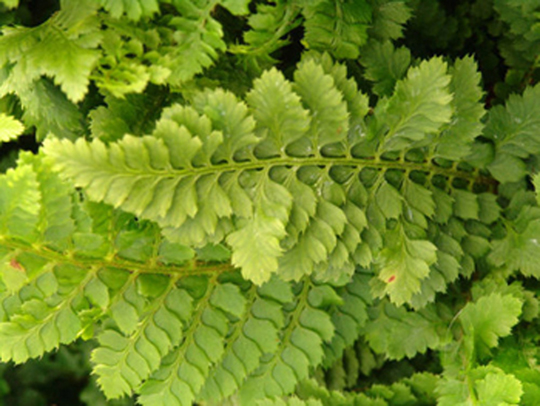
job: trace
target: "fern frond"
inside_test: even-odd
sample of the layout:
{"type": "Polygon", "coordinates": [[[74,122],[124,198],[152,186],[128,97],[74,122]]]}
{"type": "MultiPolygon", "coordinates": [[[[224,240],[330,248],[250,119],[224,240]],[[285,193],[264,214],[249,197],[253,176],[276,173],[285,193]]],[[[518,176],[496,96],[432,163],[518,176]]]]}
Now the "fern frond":
{"type": "MultiPolygon", "coordinates": [[[[193,97],[192,107],[175,105],[165,110],[152,135],[125,137],[108,145],[99,140],[70,142],[50,139],[44,144],[44,151],[53,158],[64,174],[85,189],[90,198],[108,203],[161,225],[165,236],[178,243],[198,246],[226,241],[232,248],[232,263],[241,268],[245,277],[257,283],[267,281],[274,272],[287,279],[299,279],[312,273],[322,280],[348,280],[356,265],[378,264],[378,281],[373,285],[378,295],[389,295],[395,303],[409,302],[416,294],[416,306],[421,307],[457,276],[461,266],[437,252],[438,245],[428,241],[428,229],[434,236],[441,232],[470,248],[472,256],[485,254],[485,230],[481,227],[473,239],[450,230],[446,227],[464,227],[463,222],[473,219],[488,224],[495,220],[491,207],[498,207],[495,202],[468,191],[466,186],[458,188],[449,185],[444,177],[461,178],[465,185],[476,183],[475,174],[429,163],[426,157],[436,156],[437,145],[443,146],[453,130],[449,120],[480,120],[475,90],[465,104],[465,86],[455,85],[456,108],[452,106],[451,77],[441,59],[434,59],[410,70],[408,77],[398,82],[393,97],[379,101],[373,117],[366,117],[366,99],[355,92],[356,86],[346,78],[343,70],[323,56],[313,55],[300,63],[292,85],[275,71],[268,72],[255,82],[245,104],[229,93],[219,89],[203,92],[193,97]],[[394,150],[404,149],[415,153],[395,160],[394,150]],[[436,139],[435,148],[421,147],[436,139]],[[383,239],[388,249],[380,250],[383,239]],[[393,241],[400,246],[390,250],[393,241]]],[[[471,60],[456,63],[455,75],[472,66],[471,60]]],[[[462,140],[464,152],[472,142],[476,130],[462,140]]]]}
{"type": "Polygon", "coordinates": [[[338,293],[344,303],[336,306],[332,314],[332,321],[335,327],[335,334],[331,341],[325,345],[324,349],[325,353],[323,366],[328,367],[341,357],[346,348],[352,346],[359,336],[364,326],[368,319],[367,308],[372,304],[372,300],[368,282],[369,276],[356,273],[350,283],[340,289],[338,293]]]}
{"type": "Polygon", "coordinates": [[[216,404],[236,393],[248,377],[260,366],[263,355],[275,353],[279,347],[280,333],[285,323],[284,315],[280,308],[285,304],[291,302],[293,298],[290,286],[278,280],[274,279],[255,290],[252,286],[246,296],[249,309],[235,325],[233,331],[227,340],[224,354],[221,361],[215,365],[198,398],[216,404]]]}
{"type": "Polygon", "coordinates": [[[186,0],[180,0],[173,3],[181,16],[172,19],[169,23],[170,31],[168,41],[159,48],[163,55],[157,58],[158,65],[168,68],[171,72],[167,82],[175,86],[190,79],[196,74],[200,73],[205,68],[210,66],[217,57],[219,51],[225,51],[226,45],[222,38],[223,34],[221,24],[213,18],[211,14],[217,2],[210,0],[196,3],[186,0]]]}
{"type": "Polygon", "coordinates": [[[334,330],[330,317],[323,309],[329,305],[339,303],[340,299],[332,288],[328,286],[314,286],[306,279],[300,286],[292,308],[288,310],[289,323],[284,330],[277,351],[270,353],[263,357],[260,367],[246,380],[240,389],[238,395],[242,404],[252,404],[259,399],[275,396],[287,395],[293,391],[297,383],[308,378],[310,367],[317,366],[322,362],[323,354],[322,342],[331,340],[334,330]]]}
{"type": "Polygon", "coordinates": [[[482,96],[482,92],[480,88],[480,76],[477,71],[475,63],[471,57],[456,60],[454,66],[449,70],[452,77],[450,84],[450,89],[453,94],[453,119],[447,129],[442,132],[440,140],[436,148],[435,156],[447,159],[456,160],[464,159],[469,154],[471,146],[471,141],[481,134],[483,128],[482,119],[484,115],[484,109],[480,103],[482,96]]]}
{"type": "Polygon", "coordinates": [[[440,380],[437,386],[437,393],[439,396],[439,404],[443,406],[450,406],[464,402],[470,397],[473,390],[476,398],[483,403],[505,403],[509,405],[519,405],[523,392],[523,388],[521,383],[514,375],[506,374],[499,368],[490,365],[474,368],[470,373],[471,378],[468,383],[457,379],[449,378],[440,380]],[[502,387],[506,390],[501,391],[502,387]]]}
{"type": "MultiPolygon", "coordinates": [[[[297,382],[308,377],[310,369],[322,363],[324,354],[323,344],[332,340],[335,329],[329,310],[343,303],[333,287],[305,279],[296,286],[275,279],[257,288],[233,273],[223,274],[232,269],[231,265],[208,263],[207,273],[193,262],[194,251],[163,239],[156,226],[102,205],[80,201],[70,185],[61,181],[46,159],[25,154],[18,168],[0,178],[5,183],[5,202],[0,208],[0,221],[26,222],[27,231],[20,225],[3,229],[1,272],[6,320],[0,324],[1,359],[21,362],[81,337],[97,337],[98,345],[91,355],[98,383],[109,399],[137,393],[143,405],[166,404],[190,405],[196,399],[220,402],[237,392],[249,402],[265,398],[265,390],[279,396],[291,394],[297,382]],[[32,193],[35,204],[20,198],[10,200],[23,182],[32,193]],[[302,361],[296,367],[293,360],[302,361]]],[[[210,259],[212,254],[208,253],[200,257],[210,259]]]]}
{"type": "Polygon", "coordinates": [[[17,94],[24,109],[23,120],[27,127],[35,127],[37,140],[41,141],[45,139],[48,134],[53,133],[60,138],[74,139],[86,133],[82,115],[75,104],[70,101],[62,91],[46,78],[41,78],[34,81],[31,87],[22,89],[18,89],[17,94]],[[56,114],[52,115],[48,112],[51,105],[56,106],[56,114]]]}
{"type": "Polygon", "coordinates": [[[227,314],[237,317],[241,316],[244,311],[245,301],[236,285],[228,284],[215,284],[215,279],[206,281],[204,296],[199,299],[196,312],[193,316],[190,324],[184,334],[184,341],[178,348],[163,360],[161,365],[143,385],[140,390],[141,395],[139,400],[142,405],[158,405],[162,404],[181,405],[190,405],[200,391],[210,372],[210,367],[222,357],[224,349],[224,340],[228,330],[228,321],[227,314]]]}
{"type": "MultiPolygon", "coordinates": [[[[183,290],[175,288],[175,279],[156,276],[142,275],[137,278],[129,278],[126,284],[133,284],[129,289],[122,286],[123,294],[112,298],[110,311],[117,328],[109,327],[97,336],[100,346],[92,353],[92,360],[95,365],[94,373],[98,375],[98,382],[108,398],[113,398],[132,393],[132,388],[136,388],[159,367],[161,359],[165,357],[171,349],[180,343],[183,324],[191,315],[191,306],[192,298],[183,290]],[[150,300],[145,300],[141,292],[145,293],[153,287],[159,292],[149,292],[150,300]],[[164,290],[162,286],[168,282],[164,290]],[[131,325],[125,325],[131,320],[131,325]],[[133,288],[135,283],[138,289],[133,288]]],[[[101,289],[107,291],[105,284],[101,289]]]]}
{"type": "Polygon", "coordinates": [[[4,235],[10,235],[32,243],[36,233],[41,196],[37,188],[38,185],[35,173],[30,166],[25,165],[17,170],[8,170],[5,176],[0,179],[0,210],[2,214],[0,221],[0,229],[4,235]]]}
{"type": "Polygon", "coordinates": [[[536,29],[538,22],[538,5],[533,2],[517,2],[509,0],[496,0],[493,5],[502,20],[507,24],[509,29],[505,33],[505,38],[501,41],[499,46],[502,54],[507,64],[514,69],[525,70],[529,69],[537,63],[538,53],[540,49],[540,37],[536,29]]]}

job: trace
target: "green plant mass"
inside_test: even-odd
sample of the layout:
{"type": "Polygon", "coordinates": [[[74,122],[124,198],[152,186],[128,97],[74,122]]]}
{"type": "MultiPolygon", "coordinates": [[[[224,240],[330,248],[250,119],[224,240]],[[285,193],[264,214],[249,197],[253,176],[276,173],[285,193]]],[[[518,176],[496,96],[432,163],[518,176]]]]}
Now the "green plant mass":
{"type": "Polygon", "coordinates": [[[540,206],[536,191],[540,183],[540,0],[452,0],[1,0],[0,7],[0,361],[0,404],[10,405],[277,406],[410,406],[540,405],[540,206]],[[72,375],[70,399],[50,392],[72,375]]]}

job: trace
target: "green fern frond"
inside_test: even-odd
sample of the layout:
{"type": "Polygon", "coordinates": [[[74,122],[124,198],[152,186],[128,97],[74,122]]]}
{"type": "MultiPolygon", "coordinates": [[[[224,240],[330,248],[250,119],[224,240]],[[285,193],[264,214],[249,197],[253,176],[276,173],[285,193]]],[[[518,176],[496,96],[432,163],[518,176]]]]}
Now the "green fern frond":
{"type": "MultiPolygon", "coordinates": [[[[310,370],[323,362],[324,344],[332,339],[335,328],[329,311],[343,304],[334,287],[306,280],[294,285],[274,279],[258,287],[240,278],[228,263],[197,264],[194,251],[163,239],[156,226],[102,205],[82,201],[70,184],[63,182],[51,169],[47,158],[24,154],[18,168],[1,177],[3,190],[0,214],[3,230],[1,270],[5,319],[0,325],[1,359],[21,362],[83,337],[97,337],[98,346],[91,355],[99,385],[110,399],[138,392],[143,405],[166,404],[189,405],[196,399],[220,402],[238,391],[249,402],[265,398],[266,390],[278,396],[291,394],[297,381],[307,378],[310,370]],[[302,361],[291,370],[292,360],[302,361]],[[29,194],[20,193],[21,184],[29,194]]],[[[354,293],[349,304],[345,304],[341,311],[354,315],[347,323],[363,321],[352,307],[354,293]]],[[[351,293],[361,288],[351,287],[351,293]]]]}
{"type": "Polygon", "coordinates": [[[259,368],[244,383],[239,391],[238,397],[243,404],[252,404],[258,399],[262,399],[272,396],[281,396],[292,392],[298,382],[308,378],[310,367],[317,366],[322,362],[323,356],[322,342],[331,340],[334,333],[334,328],[329,315],[323,309],[339,299],[332,288],[323,286],[313,286],[307,279],[298,288],[296,295],[296,302],[288,312],[289,323],[285,328],[276,352],[264,357],[259,368]]]}
{"type": "MultiPolygon", "coordinates": [[[[322,280],[348,280],[356,264],[369,266],[375,257],[378,265],[379,295],[389,295],[395,303],[405,303],[420,291],[423,298],[432,297],[456,277],[459,266],[437,253],[437,246],[426,239],[428,229],[444,228],[450,217],[460,228],[463,221],[480,218],[479,197],[465,189],[448,189],[444,176],[456,177],[475,184],[474,174],[429,164],[413,157],[392,161],[393,150],[419,148],[429,140],[441,140],[441,147],[449,136],[451,116],[461,117],[469,114],[467,109],[454,110],[450,85],[453,79],[441,59],[434,59],[410,70],[408,77],[398,82],[393,97],[379,101],[373,117],[363,118],[366,102],[353,94],[354,87],[339,69],[326,59],[313,56],[300,63],[292,85],[274,70],[263,74],[247,97],[248,106],[223,90],[206,91],[193,97],[193,107],[176,105],[165,110],[152,135],[138,137],[128,136],[107,145],[99,140],[70,142],[50,139],[43,147],[65,174],[86,190],[90,198],[107,203],[159,224],[168,238],[179,243],[198,246],[225,241],[233,248],[232,263],[241,268],[245,277],[260,284],[276,273],[285,278],[298,280],[304,275],[314,274],[322,280]],[[422,173],[441,173],[441,184],[429,183],[422,173]],[[442,283],[430,277],[436,268],[447,274],[442,283]],[[446,207],[448,212],[441,220],[434,216],[446,207]],[[389,250],[393,240],[402,248],[389,250]],[[388,154],[389,160],[372,157],[388,154]],[[380,251],[382,239],[388,248],[380,251]],[[270,120],[269,112],[280,120],[270,120]],[[369,135],[357,134],[365,128],[369,135]]],[[[480,252],[481,235],[472,242],[458,239],[458,244],[467,243],[476,254],[480,252]]],[[[470,105],[479,121],[478,93],[473,93],[470,105]]],[[[474,134],[463,138],[463,149],[472,143],[474,134]]],[[[433,148],[424,150],[424,156],[437,156],[433,148]]],[[[462,86],[457,86],[455,94],[460,97],[462,86]]],[[[472,61],[466,60],[462,65],[470,68],[472,61]]],[[[418,306],[427,301],[418,297],[418,306]]]]}
{"type": "Polygon", "coordinates": [[[249,309],[234,325],[234,329],[227,340],[224,354],[221,361],[213,367],[209,377],[199,395],[199,399],[216,404],[236,393],[245,380],[260,366],[263,355],[276,353],[279,345],[280,330],[284,328],[285,320],[281,307],[292,300],[292,292],[289,285],[274,279],[256,290],[253,285],[245,297],[248,301],[249,309]]]}

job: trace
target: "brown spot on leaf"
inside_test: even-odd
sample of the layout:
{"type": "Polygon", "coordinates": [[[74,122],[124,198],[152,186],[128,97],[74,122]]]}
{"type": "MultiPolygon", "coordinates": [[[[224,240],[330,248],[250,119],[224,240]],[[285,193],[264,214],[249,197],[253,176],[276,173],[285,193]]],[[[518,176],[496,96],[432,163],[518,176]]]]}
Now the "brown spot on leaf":
{"type": "Polygon", "coordinates": [[[20,263],[14,258],[13,257],[10,261],[10,266],[13,268],[22,272],[24,272],[24,269],[20,263]]]}
{"type": "Polygon", "coordinates": [[[394,276],[393,274],[388,280],[387,282],[389,283],[393,282],[396,278],[395,274],[394,276]]]}

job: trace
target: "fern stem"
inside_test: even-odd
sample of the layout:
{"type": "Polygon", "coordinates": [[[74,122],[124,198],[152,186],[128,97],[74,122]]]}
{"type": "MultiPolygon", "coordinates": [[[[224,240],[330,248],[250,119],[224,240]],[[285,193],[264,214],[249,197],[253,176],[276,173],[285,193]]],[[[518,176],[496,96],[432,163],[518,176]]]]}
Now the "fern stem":
{"type": "Polygon", "coordinates": [[[76,257],[67,253],[58,252],[50,249],[45,246],[33,245],[31,246],[12,239],[5,239],[0,236],[0,245],[12,250],[18,250],[31,253],[53,262],[68,264],[87,269],[91,267],[103,268],[108,267],[123,269],[133,274],[158,274],[174,276],[181,276],[211,274],[217,275],[235,270],[235,267],[229,263],[207,263],[199,261],[189,262],[182,266],[166,265],[162,265],[158,263],[141,263],[120,258],[109,259],[76,257]]]}
{"type": "MultiPolygon", "coordinates": [[[[417,171],[429,173],[433,175],[441,175],[450,179],[458,178],[473,183],[491,184],[495,182],[491,177],[485,176],[476,171],[467,172],[456,167],[445,168],[429,162],[420,163],[403,161],[390,161],[377,159],[338,157],[328,157],[318,156],[301,158],[291,157],[279,157],[261,160],[238,162],[234,161],[216,165],[209,166],[193,167],[182,169],[152,170],[148,172],[142,172],[134,170],[128,171],[134,175],[141,176],[149,175],[153,176],[157,175],[171,178],[176,177],[199,176],[210,174],[250,170],[267,170],[272,167],[288,167],[321,166],[325,167],[340,166],[356,168],[370,168],[386,170],[391,169],[401,170],[406,172],[417,171]]],[[[125,171],[126,167],[121,169],[125,171]]]]}

